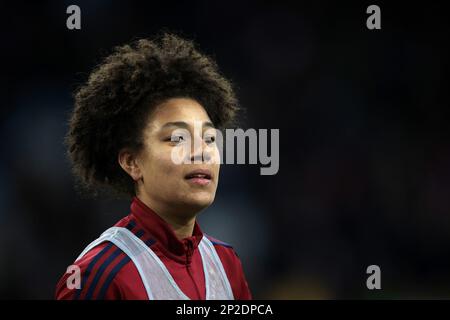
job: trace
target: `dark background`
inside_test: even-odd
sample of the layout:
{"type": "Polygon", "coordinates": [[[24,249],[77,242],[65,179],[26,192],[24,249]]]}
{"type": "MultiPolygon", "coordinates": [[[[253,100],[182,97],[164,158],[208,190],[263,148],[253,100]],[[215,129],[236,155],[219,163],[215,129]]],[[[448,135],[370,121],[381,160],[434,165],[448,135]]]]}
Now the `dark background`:
{"type": "Polygon", "coordinates": [[[87,244],[128,212],[128,200],[85,200],[76,193],[63,143],[74,89],[86,79],[90,71],[113,47],[141,37],[149,37],[165,29],[195,40],[203,51],[215,57],[223,73],[234,82],[242,105],[247,111],[241,122],[243,128],[280,128],[280,170],[276,176],[260,176],[258,165],[223,165],[216,202],[199,217],[204,231],[234,246],[242,260],[254,298],[321,299],[340,298],[450,298],[450,214],[449,73],[449,18],[443,4],[406,2],[394,6],[379,2],[349,3],[319,1],[287,3],[188,1],[181,3],[162,1],[68,1],[30,2],[10,1],[1,4],[0,151],[0,298],[51,299],[58,279],[87,244]],[[380,265],[382,290],[369,291],[366,287],[366,267],[373,264],[380,265]],[[66,29],[66,7],[72,4],[80,5],[82,30],[66,29]],[[368,30],[366,9],[372,3],[381,7],[381,30],[368,30]]]}

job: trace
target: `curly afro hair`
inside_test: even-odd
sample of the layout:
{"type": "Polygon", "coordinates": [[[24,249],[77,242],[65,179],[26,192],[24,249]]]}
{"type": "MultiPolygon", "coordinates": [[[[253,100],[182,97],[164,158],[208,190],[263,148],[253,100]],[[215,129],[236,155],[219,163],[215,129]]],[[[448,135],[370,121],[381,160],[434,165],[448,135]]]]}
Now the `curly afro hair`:
{"type": "Polygon", "coordinates": [[[165,100],[176,97],[187,97],[196,100],[204,107],[215,126],[220,130],[232,124],[239,108],[232,86],[219,72],[216,63],[210,58],[197,51],[193,43],[175,35],[166,33],[151,40],[141,39],[131,44],[118,47],[91,73],[86,83],[75,92],[75,105],[69,121],[69,131],[65,139],[74,174],[82,190],[93,196],[106,189],[120,195],[134,196],[135,192],[134,180],[119,166],[117,158],[119,151],[126,147],[138,152],[143,146],[142,137],[147,118],[153,108],[165,100]]]}

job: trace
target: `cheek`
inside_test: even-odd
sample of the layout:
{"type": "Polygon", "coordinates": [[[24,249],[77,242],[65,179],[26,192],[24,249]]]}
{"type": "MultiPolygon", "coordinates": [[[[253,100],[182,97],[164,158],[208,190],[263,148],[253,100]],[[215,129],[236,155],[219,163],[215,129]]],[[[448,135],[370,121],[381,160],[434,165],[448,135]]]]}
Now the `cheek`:
{"type": "Polygon", "coordinates": [[[161,154],[155,156],[154,159],[154,165],[152,169],[154,170],[156,175],[160,177],[164,176],[167,181],[171,178],[179,177],[177,173],[181,171],[181,166],[175,164],[172,160],[170,154],[169,155],[161,153],[161,154]]]}
{"type": "Polygon", "coordinates": [[[154,185],[157,181],[158,185],[163,184],[167,181],[169,177],[173,176],[177,169],[175,165],[171,160],[170,154],[163,152],[156,153],[148,152],[143,164],[144,174],[145,177],[148,182],[154,185]]]}
{"type": "Polygon", "coordinates": [[[220,169],[220,164],[221,160],[219,150],[216,148],[214,148],[211,153],[211,169],[214,170],[215,175],[218,179],[219,175],[220,169]]]}
{"type": "Polygon", "coordinates": [[[217,145],[214,144],[214,146],[210,146],[205,148],[205,153],[207,153],[208,154],[210,158],[209,161],[215,164],[217,163],[220,164],[220,159],[221,161],[220,154],[219,150],[217,146],[217,145]]]}
{"type": "Polygon", "coordinates": [[[217,182],[219,178],[220,168],[220,163],[217,163],[213,165],[213,169],[215,173],[216,178],[217,176],[216,180],[217,182]]]}

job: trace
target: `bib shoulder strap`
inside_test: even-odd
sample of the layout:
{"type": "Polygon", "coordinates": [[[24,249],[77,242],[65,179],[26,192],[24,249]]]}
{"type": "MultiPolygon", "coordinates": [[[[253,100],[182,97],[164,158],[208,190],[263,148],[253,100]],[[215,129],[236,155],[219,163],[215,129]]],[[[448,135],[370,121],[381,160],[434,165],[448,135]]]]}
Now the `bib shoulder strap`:
{"type": "Polygon", "coordinates": [[[214,247],[214,244],[204,235],[199,245],[199,249],[202,256],[203,263],[205,276],[206,292],[206,300],[217,299],[225,299],[234,300],[234,297],[231,286],[225,271],[222,263],[214,247]],[[219,292],[222,291],[225,297],[219,292]],[[213,268],[210,267],[212,264],[213,268]]]}
{"type": "MultiPolygon", "coordinates": [[[[101,234],[101,236],[95,240],[90,243],[82,252],[76,259],[75,262],[82,258],[83,256],[95,247],[104,242],[108,241],[118,232],[115,230],[120,228],[118,227],[111,227],[101,234]]],[[[119,229],[123,229],[125,228],[121,228],[119,229]]]]}

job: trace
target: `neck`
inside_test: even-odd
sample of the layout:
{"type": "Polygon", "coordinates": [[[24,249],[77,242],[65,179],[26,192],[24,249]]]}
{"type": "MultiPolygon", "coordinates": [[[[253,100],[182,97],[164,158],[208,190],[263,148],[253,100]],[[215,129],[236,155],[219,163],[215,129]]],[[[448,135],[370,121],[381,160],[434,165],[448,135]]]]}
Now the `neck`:
{"type": "Polygon", "coordinates": [[[161,215],[161,216],[164,220],[170,224],[177,238],[181,240],[185,238],[190,237],[192,236],[195,223],[195,217],[192,218],[186,221],[180,221],[167,217],[167,218],[161,215]]]}
{"type": "Polygon", "coordinates": [[[186,216],[181,212],[170,210],[157,205],[152,201],[146,197],[138,195],[137,197],[157,214],[171,226],[177,238],[181,240],[188,237],[192,236],[194,227],[195,226],[196,216],[186,216]]]}

